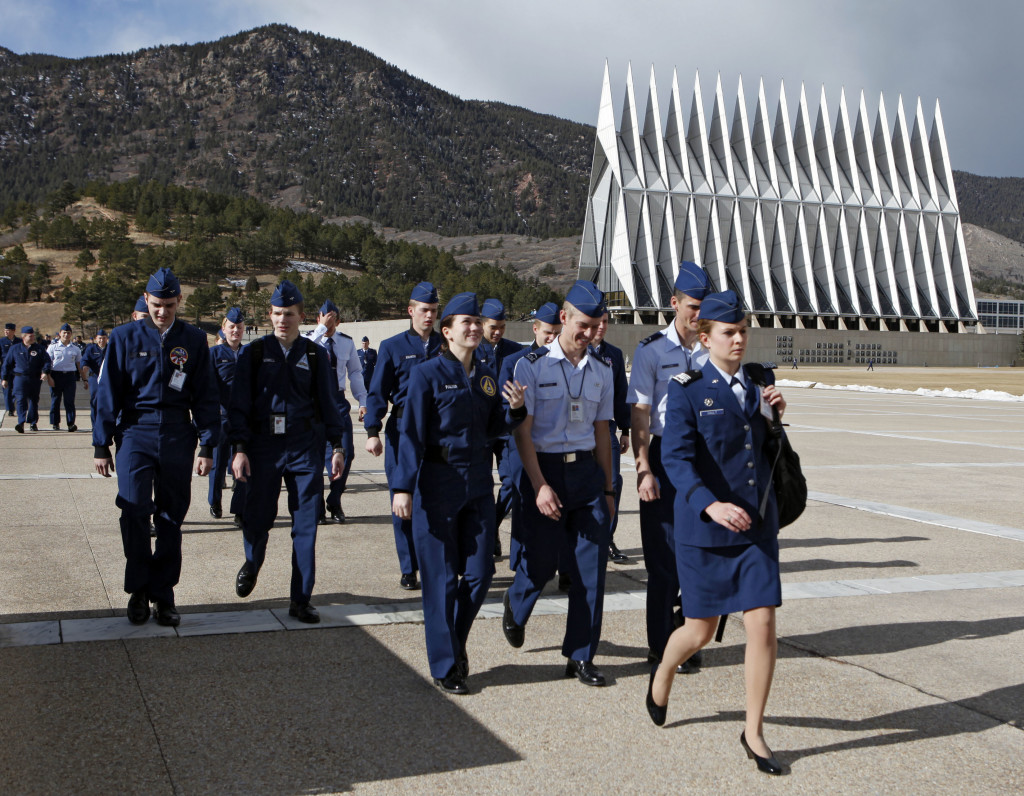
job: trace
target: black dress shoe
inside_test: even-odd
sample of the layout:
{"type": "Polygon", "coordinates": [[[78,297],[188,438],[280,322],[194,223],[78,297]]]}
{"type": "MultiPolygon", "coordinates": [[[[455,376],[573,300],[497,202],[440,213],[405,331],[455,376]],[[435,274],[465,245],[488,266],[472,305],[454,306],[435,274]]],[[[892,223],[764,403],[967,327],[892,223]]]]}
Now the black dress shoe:
{"type": "Polygon", "coordinates": [[[560,592],[567,593],[570,591],[572,584],[571,578],[568,574],[559,573],[557,587],[560,592]]]}
{"type": "Polygon", "coordinates": [[[330,517],[330,522],[337,524],[344,524],[346,521],[346,517],[341,507],[333,507],[328,506],[327,511],[330,517]]]}
{"type": "Polygon", "coordinates": [[[403,573],[400,580],[400,585],[402,589],[409,590],[417,590],[419,586],[416,573],[403,573]]]}
{"type": "Polygon", "coordinates": [[[762,757],[756,754],[752,751],[745,738],[745,731],[743,731],[740,738],[741,744],[746,752],[748,758],[754,760],[759,771],[772,775],[780,775],[783,773],[782,766],[770,751],[768,757],[762,757]]]}
{"type": "Polygon", "coordinates": [[[622,553],[618,547],[614,543],[610,543],[609,548],[609,552],[608,559],[614,563],[619,564],[629,563],[630,561],[629,557],[622,553]]]}
{"type": "Polygon", "coordinates": [[[646,704],[647,710],[654,724],[658,726],[663,726],[667,717],[667,703],[661,707],[655,703],[653,697],[653,684],[658,667],[658,664],[654,664],[651,669],[650,675],[649,686],[646,699],[646,704]]]}
{"type": "Polygon", "coordinates": [[[211,516],[215,519],[222,519],[222,507],[220,503],[216,503],[211,505],[209,509],[211,516]]]}
{"type": "Polygon", "coordinates": [[[469,663],[468,656],[464,650],[462,650],[457,657],[456,668],[464,680],[469,674],[469,663]]]}
{"type": "Polygon", "coordinates": [[[502,555],[502,546],[500,536],[496,535],[495,536],[493,554],[493,558],[496,560],[500,559],[502,555]]]}
{"type": "Polygon", "coordinates": [[[37,424],[33,423],[31,424],[30,425],[30,430],[34,432],[38,432],[38,428],[37,424]]]}
{"type": "Polygon", "coordinates": [[[130,597],[127,608],[127,617],[132,624],[139,625],[146,623],[150,616],[150,610],[148,598],[145,592],[133,592],[130,597]]]}
{"type": "Polygon", "coordinates": [[[173,602],[154,601],[154,614],[156,622],[161,626],[176,627],[180,625],[180,617],[173,602]]]}
{"type": "Polygon", "coordinates": [[[292,601],[289,608],[289,616],[296,618],[299,621],[308,624],[316,624],[320,622],[320,617],[316,608],[307,603],[302,604],[292,601]]]}
{"type": "Polygon", "coordinates": [[[15,426],[15,431],[20,434],[24,434],[24,423],[17,423],[15,426]]]}
{"type": "Polygon", "coordinates": [[[60,426],[57,424],[53,424],[51,427],[53,431],[58,431],[60,430],[60,426]]]}
{"type": "Polygon", "coordinates": [[[465,695],[470,692],[465,682],[465,678],[460,672],[457,663],[450,671],[446,677],[439,679],[434,677],[433,681],[434,685],[444,692],[457,695],[465,695]]]}
{"type": "Polygon", "coordinates": [[[242,518],[240,514],[235,514],[233,520],[235,528],[242,529],[242,518]]]}
{"type": "Polygon", "coordinates": [[[68,428],[68,432],[77,432],[78,428],[76,424],[72,423],[73,424],[70,424],[68,428]]]}
{"type": "Polygon", "coordinates": [[[507,641],[513,648],[519,648],[523,646],[525,639],[525,626],[518,625],[515,621],[510,603],[509,593],[506,590],[503,599],[504,612],[502,622],[502,630],[507,641]]]}
{"type": "Polygon", "coordinates": [[[574,676],[582,683],[589,686],[603,686],[606,684],[605,677],[595,665],[590,661],[581,661],[569,659],[566,666],[565,673],[566,677],[574,676]]]}
{"type": "Polygon", "coordinates": [[[697,650],[685,661],[677,667],[677,673],[682,674],[692,674],[699,673],[702,665],[702,650],[697,650]]]}
{"type": "Polygon", "coordinates": [[[236,593],[240,598],[244,598],[251,594],[255,587],[257,581],[258,573],[254,564],[248,561],[246,561],[237,573],[235,587],[236,593]]]}

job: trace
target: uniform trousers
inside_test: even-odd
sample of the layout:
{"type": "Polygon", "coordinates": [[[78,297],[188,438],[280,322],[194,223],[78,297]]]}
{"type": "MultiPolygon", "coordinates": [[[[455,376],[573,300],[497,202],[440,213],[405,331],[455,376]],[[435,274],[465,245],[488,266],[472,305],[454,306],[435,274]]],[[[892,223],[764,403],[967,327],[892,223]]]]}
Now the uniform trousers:
{"type": "Polygon", "coordinates": [[[15,404],[15,397],[13,383],[9,383],[8,387],[3,390],[4,396],[4,404],[7,414],[12,416],[16,413],[15,404]]]}
{"type": "Polygon", "coordinates": [[[525,626],[545,584],[554,576],[562,552],[563,574],[568,574],[572,582],[568,597],[568,612],[561,654],[575,660],[593,660],[600,640],[609,534],[607,502],[603,493],[604,473],[591,453],[574,462],[565,463],[561,454],[537,453],[538,462],[545,479],[561,501],[560,519],[554,520],[542,515],[536,505],[536,496],[531,482],[525,471],[520,481],[522,520],[516,572],[508,595],[515,623],[525,626]]]}
{"type": "Polygon", "coordinates": [[[68,427],[75,423],[76,413],[75,400],[77,373],[73,371],[51,371],[50,375],[55,385],[50,388],[51,403],[49,417],[51,425],[59,425],[61,404],[63,402],[68,427]]]}
{"type": "Polygon", "coordinates": [[[615,515],[611,518],[609,539],[611,540],[614,535],[617,525],[619,513],[619,508],[623,485],[623,480],[620,469],[621,461],[621,456],[619,440],[616,430],[610,427],[611,454],[611,458],[613,478],[613,488],[615,492],[615,515]]]}
{"type": "Polygon", "coordinates": [[[13,382],[13,386],[18,423],[25,423],[34,424],[38,422],[38,405],[42,380],[38,377],[24,376],[16,373],[13,382]]]}
{"type": "MultiPolygon", "coordinates": [[[[228,440],[228,428],[226,415],[222,411],[221,418],[221,431],[220,440],[213,450],[213,465],[209,474],[208,501],[210,506],[221,505],[223,489],[227,471],[233,458],[233,448],[228,440]]],[[[233,481],[232,495],[229,510],[231,515],[239,515],[243,514],[247,482],[233,481]]]]}
{"type": "Polygon", "coordinates": [[[96,402],[98,379],[98,374],[94,374],[90,373],[88,379],[90,414],[91,427],[95,428],[96,422],[96,402]]]}
{"type": "Polygon", "coordinates": [[[673,532],[675,489],[665,471],[661,459],[662,438],[652,434],[649,449],[649,461],[651,470],[659,485],[660,498],[654,501],[640,501],[640,523],[642,547],[647,574],[646,622],[649,651],[660,659],[667,641],[674,629],[673,613],[679,593],[679,577],[677,573],[675,545],[673,532]]]}
{"type": "MultiPolygon", "coordinates": [[[[345,452],[344,468],[340,477],[329,482],[329,488],[326,500],[326,506],[328,510],[339,510],[341,503],[341,497],[345,490],[354,455],[354,442],[353,425],[351,417],[351,406],[342,393],[339,399],[339,410],[342,422],[342,446],[345,452]]],[[[324,465],[326,470],[330,475],[333,450],[332,446],[328,443],[325,448],[324,465]]]]}
{"type": "Polygon", "coordinates": [[[282,480],[287,489],[292,522],[292,573],[289,599],[302,605],[309,602],[315,584],[315,549],[319,505],[323,491],[322,463],[319,453],[324,444],[322,430],[318,428],[299,430],[289,428],[286,435],[254,434],[248,446],[250,468],[242,521],[245,557],[258,571],[264,562],[271,527],[276,520],[282,480]]]}
{"type": "Polygon", "coordinates": [[[495,530],[498,527],[511,510],[515,490],[513,482],[513,475],[509,459],[510,444],[507,438],[498,438],[493,441],[491,446],[500,480],[498,495],[495,502],[495,530]]]}
{"type": "Polygon", "coordinates": [[[152,600],[174,603],[173,590],[179,579],[181,568],[181,525],[189,508],[191,493],[191,474],[197,434],[193,424],[181,422],[164,424],[139,422],[118,430],[115,435],[118,490],[116,504],[121,510],[120,525],[126,562],[124,587],[125,593],[146,592],[152,600]],[[155,549],[151,544],[150,516],[156,531],[155,549]]]}
{"type": "MultiPolygon", "coordinates": [[[[401,520],[392,513],[392,520],[397,553],[402,574],[411,574],[419,570],[413,536],[411,520],[401,520]]],[[[393,473],[397,465],[397,452],[399,440],[399,420],[393,410],[384,429],[385,471],[388,482],[391,483],[393,473]]],[[[393,502],[394,492],[389,490],[390,496],[393,502]]]]}
{"type": "Polygon", "coordinates": [[[431,676],[440,679],[446,677],[464,651],[472,623],[485,599],[495,570],[493,562],[494,498],[491,492],[473,496],[467,486],[471,479],[466,469],[428,461],[423,463],[413,501],[412,526],[421,577],[426,643],[431,676]]]}

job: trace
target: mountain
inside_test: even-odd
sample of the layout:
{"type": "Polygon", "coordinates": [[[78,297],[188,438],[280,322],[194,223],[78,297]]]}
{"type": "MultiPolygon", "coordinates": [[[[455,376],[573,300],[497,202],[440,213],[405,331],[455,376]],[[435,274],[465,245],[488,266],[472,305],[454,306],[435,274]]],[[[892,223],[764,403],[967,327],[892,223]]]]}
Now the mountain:
{"type": "Polygon", "coordinates": [[[40,201],[67,180],[81,185],[90,180],[155,179],[218,192],[249,195],[288,207],[315,209],[325,217],[359,215],[393,227],[425,229],[448,234],[509,233],[539,236],[577,234],[581,229],[593,149],[594,128],[500,103],[461,100],[414,77],[352,44],[274,24],[209,43],[151,48],[134,53],[74,60],[44,55],[18,55],[0,48],[0,208],[17,201],[40,201]]]}
{"type": "Polygon", "coordinates": [[[954,171],[954,180],[962,221],[991,230],[1013,240],[1024,243],[1024,178],[1002,178],[978,176],[966,172],[954,171]]]}

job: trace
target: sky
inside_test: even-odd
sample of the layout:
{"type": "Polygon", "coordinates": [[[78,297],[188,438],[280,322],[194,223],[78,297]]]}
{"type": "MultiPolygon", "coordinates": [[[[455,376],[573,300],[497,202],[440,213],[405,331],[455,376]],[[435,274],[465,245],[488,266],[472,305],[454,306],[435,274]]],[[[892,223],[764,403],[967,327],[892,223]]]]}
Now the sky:
{"type": "Polygon", "coordinates": [[[920,97],[929,129],[938,99],[953,168],[982,175],[1024,177],[1024,75],[1018,54],[1024,25],[1024,3],[1019,0],[578,0],[320,0],[0,0],[0,45],[18,53],[37,52],[73,57],[130,52],[155,45],[206,42],[266,24],[281,23],[356,44],[415,76],[464,99],[496,100],[596,126],[604,66],[609,68],[614,106],[620,113],[630,64],[641,116],[645,108],[650,70],[655,69],[662,113],[667,112],[672,75],[676,69],[686,119],[698,72],[708,120],[719,74],[730,120],[741,75],[749,106],[756,100],[758,80],[763,78],[772,120],[783,80],[792,115],[804,83],[813,121],[823,84],[833,125],[843,87],[852,113],[863,89],[872,125],[881,94],[892,126],[897,98],[902,95],[910,124],[920,97]]]}

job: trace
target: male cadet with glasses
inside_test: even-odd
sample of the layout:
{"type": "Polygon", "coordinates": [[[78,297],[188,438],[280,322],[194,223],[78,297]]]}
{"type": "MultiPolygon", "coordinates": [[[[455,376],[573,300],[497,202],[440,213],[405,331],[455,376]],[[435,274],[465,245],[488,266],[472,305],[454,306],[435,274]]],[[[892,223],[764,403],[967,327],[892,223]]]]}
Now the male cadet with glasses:
{"type": "MultiPolygon", "coordinates": [[[[522,463],[518,453],[514,435],[509,435],[504,453],[504,473],[499,465],[501,480],[500,494],[508,494],[508,506],[502,514],[500,502],[496,500],[495,534],[498,538],[500,524],[506,514],[511,513],[510,527],[509,566],[514,572],[519,555],[519,531],[522,519],[521,503],[518,491],[518,484],[522,474],[522,463]]],[[[524,346],[504,358],[499,374],[499,385],[514,379],[515,366],[521,358],[534,351],[553,342],[562,329],[558,306],[552,302],[547,302],[535,311],[532,328],[534,340],[528,347],[524,346]]]]}
{"type": "Polygon", "coordinates": [[[190,504],[193,454],[199,444],[195,473],[206,477],[212,466],[212,448],[218,441],[220,422],[213,372],[205,333],[175,316],[182,299],[179,281],[169,269],[163,267],[149,278],[145,294],[148,312],[142,319],[112,329],[96,389],[97,420],[93,433],[95,471],[108,478],[116,470],[118,481],[117,505],[121,510],[120,525],[126,561],[124,588],[130,594],[127,615],[132,624],[144,624],[150,616],[150,602],[154,603],[157,624],[175,627],[181,622],[174,601],[174,588],[180,577],[182,557],[182,524],[190,504]],[[150,515],[156,532],[155,550],[150,543],[150,515]],[[116,444],[116,459],[111,457],[110,444],[116,444]]]}
{"type": "Polygon", "coordinates": [[[593,663],[601,632],[610,515],[615,511],[608,424],[613,414],[613,381],[611,369],[588,349],[605,308],[604,295],[592,282],[578,279],[567,295],[560,317],[564,328],[554,342],[518,360],[514,375],[525,391],[528,417],[514,433],[524,472],[519,484],[523,515],[518,562],[513,581],[504,598],[503,631],[510,646],[521,647],[525,638],[525,626],[542,590],[560,564],[560,552],[572,582],[562,652],[567,659],[565,673],[590,686],[605,686],[605,677],[593,663]]]}
{"type": "MultiPolygon", "coordinates": [[[[4,335],[0,340],[0,367],[12,346],[20,343],[15,333],[16,327],[14,323],[5,323],[4,335]]],[[[3,392],[4,408],[8,416],[15,415],[13,388],[4,387],[3,392]]]]}
{"type": "Polygon", "coordinates": [[[283,479],[292,520],[292,568],[289,615],[306,624],[316,624],[321,618],[310,602],[315,582],[315,550],[319,505],[323,492],[323,452],[326,438],[331,447],[330,478],[339,478],[344,466],[344,451],[341,445],[342,424],[335,396],[334,376],[324,349],[298,333],[304,315],[302,294],[288,279],[278,285],[270,300],[270,320],[273,332],[248,344],[241,351],[231,392],[228,424],[230,440],[236,451],[232,464],[234,478],[248,484],[242,521],[245,561],[235,577],[236,594],[243,599],[254,590],[265,557],[270,530],[276,518],[283,479]]]}
{"type": "MultiPolygon", "coordinates": [[[[421,282],[414,287],[410,296],[408,310],[411,321],[409,329],[382,341],[368,394],[364,426],[367,433],[366,451],[377,458],[385,452],[385,471],[390,486],[397,459],[400,420],[403,414],[405,397],[410,371],[417,365],[440,354],[442,337],[434,328],[438,307],[437,291],[430,282],[421,282]],[[389,401],[393,407],[384,431],[388,444],[384,449],[379,437],[389,401]]],[[[402,520],[393,514],[392,518],[397,551],[401,570],[400,586],[407,590],[419,589],[418,568],[413,539],[411,520],[402,520]]],[[[394,491],[389,489],[392,502],[394,498],[394,491]]]]}
{"type": "Polygon", "coordinates": [[[613,409],[613,419],[609,424],[609,431],[611,435],[611,450],[615,497],[615,513],[611,520],[609,540],[609,560],[617,564],[629,563],[629,558],[621,552],[614,542],[614,534],[617,526],[619,506],[623,485],[623,481],[620,470],[621,455],[629,449],[630,419],[630,407],[627,401],[628,386],[623,351],[604,340],[608,328],[609,314],[606,310],[595,333],[592,347],[596,355],[609,365],[612,371],[614,388],[613,409]]]}
{"type": "Polygon", "coordinates": [[[85,389],[89,392],[90,406],[90,417],[93,429],[96,423],[96,388],[99,375],[107,350],[108,336],[104,329],[98,329],[93,341],[86,346],[82,357],[82,367],[85,389]]]}
{"type": "Polygon", "coordinates": [[[80,376],[82,360],[82,351],[72,340],[72,327],[66,323],[59,328],[58,339],[52,341],[46,352],[52,361],[48,381],[50,388],[51,403],[49,415],[51,427],[54,431],[59,430],[61,404],[63,400],[68,432],[77,432],[75,399],[76,391],[76,382],[80,376]]]}
{"type": "Polygon", "coordinates": [[[50,360],[45,347],[35,341],[35,330],[30,326],[23,326],[21,330],[21,343],[10,347],[0,370],[0,381],[4,388],[13,392],[17,415],[16,433],[24,433],[24,424],[29,422],[31,431],[38,431],[38,405],[42,381],[49,370],[50,360]]]}
{"type": "Polygon", "coordinates": [[[371,348],[369,344],[370,342],[368,336],[363,336],[361,343],[361,347],[357,351],[357,355],[361,364],[363,380],[364,386],[368,389],[371,382],[374,369],[377,361],[378,355],[376,349],[371,348]]]}
{"type": "MultiPolygon", "coordinates": [[[[214,370],[220,413],[220,440],[214,448],[213,465],[209,475],[208,498],[211,516],[217,520],[223,517],[222,497],[226,474],[232,458],[231,446],[228,439],[227,416],[232,386],[242,345],[241,341],[244,331],[244,315],[239,307],[231,307],[226,314],[219,331],[223,342],[211,348],[210,355],[214,370]]],[[[235,480],[229,511],[234,516],[236,527],[241,527],[241,519],[245,498],[245,484],[235,480]]]]}
{"type": "MultiPolygon", "coordinates": [[[[503,363],[507,356],[523,350],[524,346],[518,342],[507,340],[504,336],[507,324],[504,304],[498,298],[490,298],[485,301],[480,309],[483,326],[483,339],[477,349],[476,358],[493,369],[496,375],[501,373],[503,363]]],[[[502,552],[498,526],[510,510],[513,490],[508,465],[507,447],[512,434],[505,434],[491,441],[491,447],[501,482],[495,506],[494,555],[495,560],[501,557],[502,552]]]]}
{"type": "MultiPolygon", "coordinates": [[[[362,375],[362,368],[352,338],[336,329],[340,314],[338,308],[329,298],[320,308],[317,327],[307,337],[327,349],[332,372],[336,373],[337,385],[337,399],[342,425],[342,443],[345,453],[345,462],[343,472],[339,478],[331,480],[325,506],[321,503],[320,518],[322,522],[344,523],[346,518],[341,506],[341,497],[344,492],[354,456],[353,425],[350,412],[351,406],[347,398],[346,385],[351,383],[351,393],[359,407],[359,420],[365,416],[367,394],[362,375]]],[[[328,448],[325,454],[325,466],[329,471],[332,453],[328,448]]]]}
{"type": "MultiPolygon", "coordinates": [[[[707,360],[707,352],[702,349],[698,340],[696,328],[701,300],[713,290],[704,270],[692,262],[681,261],[671,302],[675,315],[673,322],[666,328],[640,341],[633,359],[627,400],[632,405],[631,423],[640,507],[640,521],[643,553],[647,574],[646,622],[649,648],[648,660],[652,663],[660,662],[667,640],[677,625],[673,613],[679,603],[679,588],[673,531],[675,490],[661,463],[662,436],[665,432],[668,386],[672,377],[687,370],[698,368],[707,360]]],[[[699,651],[679,667],[682,673],[696,672],[702,662],[699,651]]]]}

